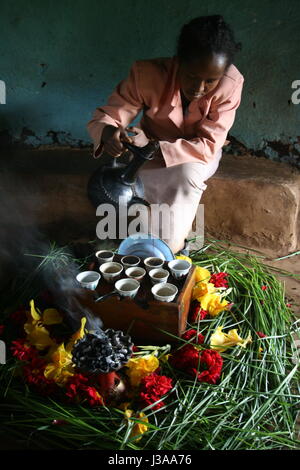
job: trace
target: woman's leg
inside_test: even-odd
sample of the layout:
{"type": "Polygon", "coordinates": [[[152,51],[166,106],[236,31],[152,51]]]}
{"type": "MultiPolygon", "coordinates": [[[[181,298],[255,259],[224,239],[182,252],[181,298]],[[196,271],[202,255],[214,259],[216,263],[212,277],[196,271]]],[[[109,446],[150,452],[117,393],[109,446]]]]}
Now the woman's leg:
{"type": "MultiPolygon", "coordinates": [[[[200,162],[179,164],[171,167],[166,167],[162,159],[149,162],[142,167],[139,173],[144,185],[145,191],[145,198],[151,205],[151,227],[148,227],[148,231],[166,241],[174,253],[182,249],[184,245],[184,241],[187,237],[191,229],[200,201],[203,192],[207,187],[205,183],[217,170],[222,153],[221,149],[216,156],[213,162],[204,165],[200,162]],[[162,215],[159,221],[159,211],[162,215]]],[[[141,231],[147,231],[142,226],[141,231]]]]}

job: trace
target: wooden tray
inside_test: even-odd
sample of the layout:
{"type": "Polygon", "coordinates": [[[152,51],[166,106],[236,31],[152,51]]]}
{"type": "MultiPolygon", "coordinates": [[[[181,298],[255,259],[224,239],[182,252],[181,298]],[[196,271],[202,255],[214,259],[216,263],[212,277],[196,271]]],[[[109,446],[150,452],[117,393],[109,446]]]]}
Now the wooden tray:
{"type": "MultiPolygon", "coordinates": [[[[168,281],[178,287],[178,293],[173,302],[161,302],[154,299],[151,290],[152,285],[148,273],[141,282],[141,286],[135,298],[134,299],[126,298],[111,297],[95,304],[95,298],[114,290],[114,284],[108,284],[102,276],[95,292],[84,289],[77,289],[74,296],[84,309],[87,309],[102,320],[104,324],[104,329],[111,328],[129,333],[135,343],[142,345],[153,344],[163,344],[176,342],[177,338],[185,331],[192,293],[192,289],[195,283],[195,269],[193,265],[186,278],[182,281],[175,280],[170,272],[168,281]]],[[[120,262],[123,255],[115,254],[113,261],[120,262]]],[[[163,264],[163,268],[168,270],[168,261],[163,264]]],[[[98,271],[99,267],[96,262],[94,270],[98,271]]],[[[121,278],[126,278],[124,269],[121,278]]],[[[138,265],[143,267],[143,261],[138,265]]]]}

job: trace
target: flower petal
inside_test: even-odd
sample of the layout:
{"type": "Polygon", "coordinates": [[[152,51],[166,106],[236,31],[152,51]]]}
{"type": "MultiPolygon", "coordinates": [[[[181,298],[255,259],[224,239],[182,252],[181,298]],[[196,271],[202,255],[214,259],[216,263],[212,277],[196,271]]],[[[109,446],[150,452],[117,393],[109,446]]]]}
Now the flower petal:
{"type": "Polygon", "coordinates": [[[30,313],[33,320],[38,321],[39,321],[41,317],[39,312],[38,311],[35,307],[34,302],[34,300],[31,300],[30,303],[30,309],[31,309],[30,313]]]}
{"type": "Polygon", "coordinates": [[[42,315],[42,320],[45,325],[49,325],[62,323],[63,319],[61,315],[56,309],[52,308],[47,308],[49,309],[45,309],[42,315]]]}

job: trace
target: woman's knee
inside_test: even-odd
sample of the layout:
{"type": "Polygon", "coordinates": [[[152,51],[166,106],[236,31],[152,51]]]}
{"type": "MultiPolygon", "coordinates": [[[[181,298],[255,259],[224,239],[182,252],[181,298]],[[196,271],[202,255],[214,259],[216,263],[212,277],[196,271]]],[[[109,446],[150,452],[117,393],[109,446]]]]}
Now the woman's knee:
{"type": "Polygon", "coordinates": [[[201,168],[202,164],[187,163],[183,163],[185,164],[178,165],[178,172],[177,174],[178,178],[178,182],[181,187],[188,192],[192,189],[198,190],[200,192],[204,191],[207,187],[204,181],[203,169],[201,168]]]}

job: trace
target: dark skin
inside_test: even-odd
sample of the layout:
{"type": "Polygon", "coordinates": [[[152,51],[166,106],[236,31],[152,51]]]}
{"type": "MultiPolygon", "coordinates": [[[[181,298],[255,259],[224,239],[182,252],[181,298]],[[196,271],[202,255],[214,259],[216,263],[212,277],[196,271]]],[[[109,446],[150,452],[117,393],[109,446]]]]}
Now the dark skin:
{"type": "Polygon", "coordinates": [[[180,63],[178,71],[178,77],[181,90],[189,102],[195,99],[199,99],[213,90],[218,84],[225,72],[228,64],[226,56],[222,54],[213,54],[192,61],[180,63]]]}
{"type": "MultiPolygon", "coordinates": [[[[226,56],[222,54],[216,54],[214,53],[201,58],[186,62],[180,62],[178,70],[178,79],[181,91],[189,102],[196,99],[200,99],[205,95],[213,90],[218,84],[227,69],[228,64],[226,56]]],[[[124,147],[122,143],[124,140],[138,144],[138,142],[134,142],[134,138],[130,139],[121,129],[109,125],[104,128],[102,136],[102,140],[105,152],[114,157],[119,157],[124,151],[124,147]]],[[[146,145],[148,141],[147,137],[140,129],[132,128],[126,129],[135,132],[139,135],[140,146],[146,145]]]]}

